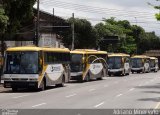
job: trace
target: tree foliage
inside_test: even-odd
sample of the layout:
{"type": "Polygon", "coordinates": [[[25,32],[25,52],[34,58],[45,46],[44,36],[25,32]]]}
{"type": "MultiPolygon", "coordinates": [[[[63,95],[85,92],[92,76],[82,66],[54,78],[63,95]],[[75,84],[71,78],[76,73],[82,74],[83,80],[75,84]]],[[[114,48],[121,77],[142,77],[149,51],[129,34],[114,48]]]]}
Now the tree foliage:
{"type": "Polygon", "coordinates": [[[111,44],[110,46],[109,44],[107,50],[110,51],[110,48],[112,52],[120,52],[132,54],[136,53],[141,54],[145,52],[146,50],[155,49],[159,49],[160,47],[158,44],[160,43],[160,38],[157,36],[156,36],[154,32],[149,32],[151,33],[145,32],[145,31],[142,27],[135,25],[131,25],[129,21],[125,20],[119,20],[117,21],[113,18],[109,18],[111,19],[106,19],[105,18],[104,23],[100,23],[95,26],[96,30],[97,28],[98,36],[99,38],[96,39],[100,39],[105,36],[115,35],[119,36],[120,40],[119,44],[114,45],[113,43],[112,46],[114,48],[111,48],[111,44]]]}
{"type": "MultiPolygon", "coordinates": [[[[151,3],[147,3],[150,5],[154,7],[155,9],[160,10],[160,5],[156,5],[158,4],[154,5],[151,3]]],[[[155,16],[158,21],[160,21],[160,12],[158,13],[156,13],[155,16]]],[[[160,0],[156,0],[158,3],[160,0]]]]}
{"type": "Polygon", "coordinates": [[[7,32],[11,34],[16,32],[22,27],[25,25],[27,25],[29,21],[30,22],[32,20],[33,16],[33,5],[34,5],[36,0],[2,0],[3,6],[5,10],[6,15],[10,18],[9,19],[7,28],[7,32]]]}
{"type": "Polygon", "coordinates": [[[0,34],[3,34],[5,31],[7,27],[8,20],[8,16],[5,15],[5,12],[2,6],[0,6],[0,34]]]}
{"type": "MultiPolygon", "coordinates": [[[[97,48],[98,43],[105,37],[108,36],[117,36],[121,39],[120,40],[117,44],[103,44],[102,50],[106,50],[110,52],[119,52],[131,54],[135,54],[136,53],[141,54],[145,52],[147,50],[154,49],[158,49],[160,48],[159,43],[160,45],[160,38],[154,34],[156,33],[154,32],[145,32],[145,31],[142,27],[135,25],[131,25],[129,21],[125,20],[114,20],[116,19],[112,17],[109,19],[103,19],[104,21],[102,22],[97,24],[93,27],[90,22],[84,19],[80,19],[76,18],[74,21],[75,25],[75,48],[97,48]]],[[[63,41],[66,47],[71,47],[72,41],[72,34],[71,29],[70,31],[64,32],[62,34],[63,37],[62,41],[63,41]]],[[[68,22],[72,23],[73,19],[71,18],[67,20],[69,21],[68,22]]]]}
{"type": "MultiPolygon", "coordinates": [[[[94,48],[96,45],[97,38],[96,35],[96,31],[92,26],[90,22],[85,19],[79,19],[77,18],[73,20],[72,18],[68,19],[68,22],[71,23],[73,22],[71,21],[74,21],[75,29],[75,48],[94,48]]],[[[63,34],[63,41],[66,47],[70,47],[72,40],[72,34],[71,29],[70,31],[64,32],[63,32],[62,36],[63,34]]]]}

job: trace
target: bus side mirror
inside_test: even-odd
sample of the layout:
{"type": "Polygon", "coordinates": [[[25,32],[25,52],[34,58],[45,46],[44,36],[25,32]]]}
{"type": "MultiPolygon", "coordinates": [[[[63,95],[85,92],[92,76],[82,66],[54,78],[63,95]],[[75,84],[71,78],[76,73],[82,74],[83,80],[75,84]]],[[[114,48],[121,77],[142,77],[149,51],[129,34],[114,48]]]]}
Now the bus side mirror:
{"type": "Polygon", "coordinates": [[[122,57],[122,63],[126,62],[125,61],[124,57],[123,59],[122,57]]]}
{"type": "Polygon", "coordinates": [[[43,62],[41,58],[39,60],[39,72],[43,71],[42,70],[43,62]]]}
{"type": "Polygon", "coordinates": [[[42,63],[42,59],[40,59],[40,65],[44,64],[42,63]]]}
{"type": "Polygon", "coordinates": [[[82,63],[85,63],[85,57],[82,57],[82,63]]]}

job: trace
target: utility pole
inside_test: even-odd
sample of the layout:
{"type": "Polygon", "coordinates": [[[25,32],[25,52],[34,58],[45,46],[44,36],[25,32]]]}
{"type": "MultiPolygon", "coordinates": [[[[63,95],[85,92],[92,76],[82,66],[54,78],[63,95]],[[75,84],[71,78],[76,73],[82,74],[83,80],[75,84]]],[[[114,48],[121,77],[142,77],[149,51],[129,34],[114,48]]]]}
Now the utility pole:
{"type": "Polygon", "coordinates": [[[72,13],[72,46],[71,50],[74,50],[74,43],[75,39],[74,32],[74,13],[72,13]]]}
{"type": "Polygon", "coordinates": [[[41,1],[37,0],[37,14],[36,27],[36,35],[34,43],[37,47],[38,46],[39,34],[39,8],[40,2],[41,1]]]}
{"type": "MultiPolygon", "coordinates": [[[[138,39],[137,30],[137,18],[135,16],[136,26],[136,39],[138,39]]],[[[136,53],[137,55],[138,53],[138,40],[137,40],[136,53]]]]}

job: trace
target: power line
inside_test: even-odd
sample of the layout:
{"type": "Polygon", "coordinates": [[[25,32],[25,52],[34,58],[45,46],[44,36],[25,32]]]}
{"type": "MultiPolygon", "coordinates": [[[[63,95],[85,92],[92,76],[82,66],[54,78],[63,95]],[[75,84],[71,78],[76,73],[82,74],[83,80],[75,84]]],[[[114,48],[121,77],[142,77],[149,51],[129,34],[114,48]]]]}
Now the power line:
{"type": "MultiPolygon", "coordinates": [[[[113,9],[98,7],[85,5],[72,3],[66,2],[61,2],[63,1],[59,2],[61,1],[51,0],[53,1],[47,0],[43,0],[42,4],[47,4],[47,6],[49,2],[49,5],[53,5],[50,3],[59,4],[63,4],[72,6],[81,7],[85,7],[93,9],[104,10],[108,10],[117,11],[115,12],[120,11],[124,12],[124,11],[124,10],[113,9]]],[[[132,11],[126,11],[125,12],[132,13],[136,13],[137,14],[138,13],[143,14],[147,14],[147,15],[153,12],[146,12],[132,11]]]]}
{"type": "Polygon", "coordinates": [[[146,18],[144,17],[149,18],[151,16],[150,13],[142,12],[132,11],[131,10],[128,14],[126,10],[124,13],[124,10],[118,10],[114,9],[102,8],[90,6],[88,6],[77,4],[70,3],[64,2],[55,1],[53,0],[54,1],[50,1],[46,2],[48,1],[41,3],[44,5],[51,6],[53,2],[53,5],[54,3],[55,7],[58,7],[72,9],[80,11],[87,12],[102,14],[106,14],[106,13],[108,14],[120,16],[124,16],[125,15],[129,17],[130,16],[134,16],[132,15],[136,16],[135,15],[140,18],[140,17],[142,18],[146,18]],[[118,13],[119,14],[114,14],[114,13],[118,13]]]}
{"type": "MultiPolygon", "coordinates": [[[[95,13],[101,15],[107,15],[111,17],[117,16],[121,17],[125,17],[129,18],[134,17],[138,17],[140,19],[148,19],[152,20],[154,18],[152,18],[148,16],[149,17],[145,16],[135,15],[130,15],[124,14],[126,15],[122,14],[119,14],[121,13],[117,14],[109,12],[107,12],[109,13],[100,11],[96,12],[98,11],[86,10],[82,10],[82,9],[78,11],[83,12],[88,12],[86,13],[90,12],[91,13],[95,13]]],[[[67,7],[63,6],[59,6],[64,9],[65,7],[67,10],[67,7]]],[[[56,5],[56,7],[57,7],[57,6],[56,5]]]]}
{"type": "MultiPolygon", "coordinates": [[[[58,8],[67,9],[72,10],[70,9],[76,10],[81,12],[94,13],[101,15],[108,15],[106,16],[113,15],[109,17],[111,17],[115,16],[131,18],[132,17],[136,17],[140,20],[144,19],[143,20],[143,21],[139,21],[136,23],[140,24],[144,24],[148,23],[152,24],[155,22],[151,21],[144,21],[145,20],[154,19],[152,18],[151,17],[151,12],[145,12],[133,11],[129,11],[114,9],[105,8],[90,6],[78,4],[72,3],[53,0],[51,1],[47,0],[43,0],[42,5],[45,5],[46,7],[53,6],[53,5],[58,8]]],[[[103,21],[102,19],[94,18],[87,18],[82,17],[80,18],[86,19],[92,21],[103,21]]],[[[131,22],[129,23],[135,23],[135,21],[128,20],[131,22]]],[[[160,28],[154,27],[146,27],[149,28],[154,28],[158,29],[160,28]]],[[[156,24],[160,24],[160,23],[154,23],[156,24]]],[[[69,16],[68,18],[70,18],[69,16]]]]}

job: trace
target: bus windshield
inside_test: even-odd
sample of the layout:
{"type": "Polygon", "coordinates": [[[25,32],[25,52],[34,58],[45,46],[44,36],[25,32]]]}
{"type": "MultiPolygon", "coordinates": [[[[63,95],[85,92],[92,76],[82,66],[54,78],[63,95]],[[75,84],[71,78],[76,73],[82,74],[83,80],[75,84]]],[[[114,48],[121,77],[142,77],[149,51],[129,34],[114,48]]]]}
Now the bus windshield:
{"type": "Polygon", "coordinates": [[[71,54],[71,63],[70,68],[71,66],[71,72],[78,72],[82,71],[83,67],[82,69],[82,59],[83,55],[81,54],[71,54]]]}
{"type": "Polygon", "coordinates": [[[33,74],[38,73],[38,52],[31,52],[25,51],[23,52],[7,52],[6,57],[6,62],[5,71],[3,71],[7,74],[33,74]]]}
{"type": "Polygon", "coordinates": [[[156,60],[152,59],[151,58],[150,63],[151,68],[154,67],[155,67],[155,61],[156,60]]]}
{"type": "Polygon", "coordinates": [[[132,67],[134,68],[138,68],[143,67],[143,63],[141,58],[132,58],[132,67]]]}
{"type": "Polygon", "coordinates": [[[108,60],[109,69],[120,69],[122,66],[122,57],[109,57],[108,60]]]}
{"type": "Polygon", "coordinates": [[[71,63],[78,64],[82,63],[82,55],[80,54],[71,54],[71,63]]]}

